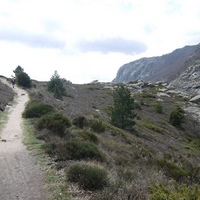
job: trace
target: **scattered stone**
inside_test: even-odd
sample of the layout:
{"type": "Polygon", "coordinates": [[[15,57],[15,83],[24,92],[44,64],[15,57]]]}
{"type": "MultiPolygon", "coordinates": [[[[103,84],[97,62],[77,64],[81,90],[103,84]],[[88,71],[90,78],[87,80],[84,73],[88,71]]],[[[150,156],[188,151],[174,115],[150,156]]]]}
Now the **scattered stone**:
{"type": "Polygon", "coordinates": [[[157,95],[158,97],[165,96],[169,97],[171,96],[167,94],[162,92],[158,92],[157,95]]]}
{"type": "Polygon", "coordinates": [[[165,88],[159,88],[158,91],[162,92],[166,92],[168,90],[165,88]]]}
{"type": "Polygon", "coordinates": [[[200,95],[196,95],[198,96],[194,96],[194,97],[190,99],[190,102],[195,103],[200,103],[200,95]]]}
{"type": "Polygon", "coordinates": [[[0,140],[3,142],[8,142],[4,139],[0,140]]]}

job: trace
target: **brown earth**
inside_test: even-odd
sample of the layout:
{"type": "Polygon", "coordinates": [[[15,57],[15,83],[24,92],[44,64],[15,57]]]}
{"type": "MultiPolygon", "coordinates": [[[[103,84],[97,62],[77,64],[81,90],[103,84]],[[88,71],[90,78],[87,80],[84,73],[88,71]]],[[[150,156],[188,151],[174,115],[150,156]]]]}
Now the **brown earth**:
{"type": "MultiPolygon", "coordinates": [[[[42,171],[39,165],[34,157],[30,153],[22,143],[23,133],[21,125],[22,125],[22,119],[21,115],[24,109],[26,102],[29,100],[28,95],[25,91],[15,86],[14,90],[17,94],[15,97],[16,104],[9,108],[9,116],[8,121],[6,125],[1,134],[0,149],[0,200],[14,200],[18,199],[23,200],[43,200],[47,199],[47,192],[45,191],[42,171]]],[[[6,79],[1,79],[2,82],[7,84],[10,86],[5,80],[6,79]]]]}

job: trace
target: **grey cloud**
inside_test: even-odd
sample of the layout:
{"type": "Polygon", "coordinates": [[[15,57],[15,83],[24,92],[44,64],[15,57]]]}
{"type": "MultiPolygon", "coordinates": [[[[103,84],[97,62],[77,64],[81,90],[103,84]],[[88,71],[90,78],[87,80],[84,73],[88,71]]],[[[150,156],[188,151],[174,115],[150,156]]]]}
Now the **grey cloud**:
{"type": "Polygon", "coordinates": [[[38,34],[27,32],[21,30],[15,29],[0,29],[0,40],[11,42],[18,42],[28,46],[39,48],[64,48],[65,44],[65,42],[57,39],[51,36],[46,35],[42,34],[38,34]]]}
{"type": "Polygon", "coordinates": [[[90,52],[94,51],[104,53],[115,52],[127,54],[133,55],[131,54],[136,54],[144,52],[147,48],[145,44],[141,42],[133,40],[129,40],[118,37],[117,38],[99,39],[93,41],[83,40],[79,41],[79,42],[77,45],[78,49],[83,52],[90,52]]]}

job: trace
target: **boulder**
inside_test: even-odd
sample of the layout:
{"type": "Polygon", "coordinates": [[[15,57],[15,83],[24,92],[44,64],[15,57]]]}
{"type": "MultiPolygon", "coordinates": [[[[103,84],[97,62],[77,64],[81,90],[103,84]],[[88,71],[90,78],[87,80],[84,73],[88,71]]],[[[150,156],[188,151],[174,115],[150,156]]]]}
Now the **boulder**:
{"type": "Polygon", "coordinates": [[[198,96],[194,96],[194,97],[190,99],[190,102],[195,103],[200,103],[200,95],[196,95],[198,96]]]}

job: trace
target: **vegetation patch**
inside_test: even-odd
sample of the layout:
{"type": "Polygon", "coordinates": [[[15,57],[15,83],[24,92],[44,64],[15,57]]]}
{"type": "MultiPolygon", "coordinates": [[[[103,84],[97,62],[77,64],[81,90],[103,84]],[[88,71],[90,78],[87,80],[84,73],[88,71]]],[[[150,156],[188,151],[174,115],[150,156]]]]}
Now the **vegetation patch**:
{"type": "Polygon", "coordinates": [[[101,190],[108,185],[109,182],[108,175],[107,171],[105,169],[98,167],[100,166],[94,165],[92,166],[88,164],[78,163],[73,165],[72,165],[66,173],[68,181],[76,183],[78,183],[79,186],[85,190],[90,190],[92,191],[97,190],[101,190]]]}
{"type": "Polygon", "coordinates": [[[177,106],[175,110],[171,112],[170,117],[169,119],[171,124],[176,127],[180,127],[182,123],[184,123],[186,120],[184,114],[184,112],[180,106],[177,106]]]}
{"type": "Polygon", "coordinates": [[[34,103],[36,104],[31,104],[29,103],[25,109],[25,110],[22,115],[24,119],[25,118],[38,118],[44,115],[52,112],[53,111],[53,107],[51,105],[47,104],[37,103],[39,104],[34,103]]]}
{"type": "Polygon", "coordinates": [[[164,131],[164,129],[156,125],[150,123],[142,122],[137,122],[139,126],[145,127],[146,128],[150,130],[152,130],[159,133],[163,133],[164,131]]]}
{"type": "Polygon", "coordinates": [[[79,128],[82,129],[86,126],[87,126],[88,122],[88,120],[83,116],[79,116],[77,117],[73,120],[73,124],[79,128]]]}
{"type": "Polygon", "coordinates": [[[176,200],[180,199],[189,200],[199,200],[200,198],[200,187],[197,185],[191,186],[193,187],[189,187],[186,185],[179,185],[175,183],[172,185],[171,186],[165,185],[161,183],[157,183],[157,184],[152,185],[149,187],[150,191],[149,199],[152,200],[176,200]]]}
{"type": "Polygon", "coordinates": [[[97,136],[93,133],[89,131],[83,130],[85,131],[80,131],[79,134],[81,137],[81,139],[82,137],[84,141],[87,141],[92,142],[96,144],[99,142],[97,141],[99,141],[97,136]]]}
{"type": "Polygon", "coordinates": [[[159,113],[163,113],[163,107],[161,103],[156,103],[155,106],[156,112],[159,113]]]}
{"type": "Polygon", "coordinates": [[[48,198],[50,200],[55,200],[55,199],[59,200],[63,200],[70,199],[70,195],[66,189],[66,184],[64,176],[59,176],[53,165],[48,164],[53,162],[49,158],[41,148],[42,144],[42,142],[36,138],[34,133],[35,131],[32,120],[30,119],[24,119],[23,121],[23,125],[24,135],[23,142],[34,155],[42,168],[43,171],[45,176],[44,177],[45,183],[46,183],[45,187],[47,187],[48,191],[52,191],[48,198]]]}
{"type": "Polygon", "coordinates": [[[48,143],[43,144],[43,147],[46,152],[52,156],[56,158],[56,160],[62,161],[67,160],[76,160],[89,159],[102,160],[102,156],[96,145],[90,142],[80,141],[76,140],[78,141],[59,141],[61,142],[56,141],[52,141],[48,143]]]}
{"type": "Polygon", "coordinates": [[[158,166],[159,166],[165,170],[168,176],[172,176],[171,177],[175,179],[173,180],[179,181],[180,179],[185,177],[189,175],[189,172],[185,170],[173,162],[168,161],[164,159],[159,159],[161,160],[157,160],[157,162],[158,166]]]}
{"type": "Polygon", "coordinates": [[[89,121],[89,125],[90,127],[94,132],[101,133],[105,131],[105,127],[103,123],[100,121],[96,119],[93,119],[89,121]]]}
{"type": "Polygon", "coordinates": [[[57,113],[55,114],[51,114],[45,115],[40,118],[38,122],[37,127],[39,130],[46,129],[50,130],[51,132],[52,133],[58,135],[62,137],[65,135],[65,129],[71,126],[71,123],[69,119],[65,116],[61,114],[57,113]]]}
{"type": "Polygon", "coordinates": [[[64,84],[65,80],[61,79],[58,73],[57,72],[56,70],[53,75],[47,85],[48,89],[48,91],[53,92],[55,98],[62,100],[63,100],[63,96],[66,96],[67,92],[66,94],[66,88],[65,90],[64,84]]]}

